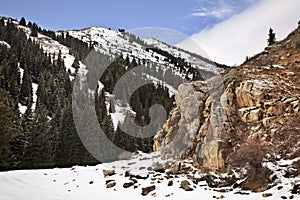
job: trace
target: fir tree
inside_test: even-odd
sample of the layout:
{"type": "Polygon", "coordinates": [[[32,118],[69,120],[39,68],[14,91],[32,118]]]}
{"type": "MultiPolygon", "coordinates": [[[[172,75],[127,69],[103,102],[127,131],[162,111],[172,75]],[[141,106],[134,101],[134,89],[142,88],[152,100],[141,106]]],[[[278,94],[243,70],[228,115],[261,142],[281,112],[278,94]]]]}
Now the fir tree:
{"type": "Polygon", "coordinates": [[[268,40],[268,46],[270,46],[276,43],[276,35],[273,30],[272,28],[269,29],[268,40]]]}
{"type": "Polygon", "coordinates": [[[28,105],[32,103],[32,85],[31,76],[27,67],[25,65],[24,69],[24,73],[22,78],[22,82],[20,92],[20,100],[24,105],[28,105]]]}
{"type": "Polygon", "coordinates": [[[115,107],[115,103],[114,99],[112,99],[110,100],[109,113],[115,113],[116,112],[115,107]]]}
{"type": "Polygon", "coordinates": [[[20,21],[20,25],[25,26],[26,26],[26,21],[24,17],[22,17],[20,21]]]}
{"type": "Polygon", "coordinates": [[[15,122],[14,117],[15,116],[13,111],[9,105],[8,101],[8,92],[2,89],[0,89],[0,114],[1,112],[0,119],[1,128],[0,137],[0,170],[12,168],[11,167],[16,164],[12,163],[17,161],[11,158],[14,158],[14,153],[12,150],[12,146],[10,146],[22,132],[22,129],[20,125],[15,122]]]}

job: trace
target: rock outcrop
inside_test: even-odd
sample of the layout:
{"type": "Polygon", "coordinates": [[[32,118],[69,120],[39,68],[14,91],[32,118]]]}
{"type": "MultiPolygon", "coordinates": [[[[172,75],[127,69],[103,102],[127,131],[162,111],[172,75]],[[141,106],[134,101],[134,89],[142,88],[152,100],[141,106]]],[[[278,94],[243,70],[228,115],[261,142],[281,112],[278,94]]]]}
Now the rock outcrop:
{"type": "Polygon", "coordinates": [[[262,143],[267,142],[277,148],[273,150],[282,155],[290,155],[293,148],[299,149],[300,127],[300,49],[300,29],[297,29],[286,39],[266,49],[263,53],[259,54],[245,62],[241,67],[233,69],[221,75],[212,78],[206,81],[200,81],[179,85],[176,105],[163,127],[154,138],[154,151],[160,150],[165,157],[173,157],[177,159],[192,158],[195,165],[214,171],[226,169],[228,156],[237,150],[241,144],[253,139],[262,143]],[[279,143],[287,148],[278,147],[279,143]]]}

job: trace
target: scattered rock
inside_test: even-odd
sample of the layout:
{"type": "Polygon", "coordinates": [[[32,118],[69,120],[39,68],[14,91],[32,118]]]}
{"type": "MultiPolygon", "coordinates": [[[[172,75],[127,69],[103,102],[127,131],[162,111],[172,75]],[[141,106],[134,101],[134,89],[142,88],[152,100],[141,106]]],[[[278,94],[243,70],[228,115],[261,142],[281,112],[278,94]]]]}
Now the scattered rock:
{"type": "Polygon", "coordinates": [[[296,176],[298,176],[300,171],[298,169],[291,167],[287,168],[287,169],[285,173],[284,177],[288,178],[292,178],[296,176]]]}
{"type": "Polygon", "coordinates": [[[127,182],[129,183],[124,183],[123,186],[124,188],[128,188],[134,185],[134,182],[127,182]]]}
{"type": "Polygon", "coordinates": [[[174,177],[173,176],[169,174],[168,173],[165,177],[166,179],[170,179],[174,177]]]}
{"type": "Polygon", "coordinates": [[[229,191],[226,189],[220,189],[216,190],[216,189],[212,191],[214,191],[222,193],[225,193],[229,191]]]}
{"type": "Polygon", "coordinates": [[[111,176],[115,174],[115,170],[103,170],[103,173],[104,177],[111,176]]]}
{"type": "Polygon", "coordinates": [[[154,163],[153,166],[153,171],[161,173],[164,173],[165,172],[165,168],[164,168],[163,164],[159,163],[154,163]]]}
{"type": "Polygon", "coordinates": [[[214,188],[218,187],[218,184],[215,180],[218,178],[210,174],[208,174],[204,176],[199,179],[198,181],[206,181],[207,185],[212,188],[214,188]]]}
{"type": "Polygon", "coordinates": [[[218,199],[224,199],[226,197],[222,195],[220,197],[214,196],[213,197],[213,198],[218,199]]]}
{"type": "Polygon", "coordinates": [[[263,192],[262,197],[266,198],[272,196],[272,194],[270,193],[264,193],[263,192]]]}
{"type": "Polygon", "coordinates": [[[148,187],[142,188],[142,195],[144,196],[148,195],[148,194],[156,189],[155,185],[153,185],[148,187]]]}
{"type": "Polygon", "coordinates": [[[131,163],[126,164],[128,165],[132,165],[137,163],[135,162],[131,162],[131,163]]]}
{"type": "Polygon", "coordinates": [[[165,171],[165,169],[163,168],[158,168],[154,169],[154,171],[160,173],[164,173],[165,171]]]}
{"type": "Polygon", "coordinates": [[[184,189],[186,191],[193,191],[194,189],[190,187],[190,183],[186,180],[185,180],[181,182],[181,184],[180,188],[184,189]]]}
{"type": "Polygon", "coordinates": [[[89,184],[93,184],[94,182],[95,181],[90,181],[89,184]]]}
{"type": "Polygon", "coordinates": [[[150,165],[150,167],[147,167],[148,172],[149,171],[153,171],[153,169],[150,165]]]}
{"type": "Polygon", "coordinates": [[[283,186],[278,186],[277,189],[279,190],[283,189],[283,186]]]}
{"type": "Polygon", "coordinates": [[[110,182],[106,184],[106,186],[107,188],[111,188],[115,186],[116,184],[116,182],[110,182]]]}
{"type": "Polygon", "coordinates": [[[130,177],[130,179],[140,179],[147,180],[145,179],[149,178],[149,174],[143,176],[141,175],[135,175],[130,173],[130,171],[126,171],[125,173],[125,177],[130,177]]]}
{"type": "Polygon", "coordinates": [[[138,181],[136,179],[132,178],[128,179],[133,182],[134,182],[135,185],[138,181]]]}
{"type": "Polygon", "coordinates": [[[178,174],[181,169],[181,162],[178,162],[174,163],[172,166],[171,164],[170,170],[166,173],[171,174],[178,174]]]}
{"type": "Polygon", "coordinates": [[[130,178],[140,179],[147,180],[145,179],[149,178],[149,174],[145,175],[147,176],[136,175],[130,174],[130,178]]]}
{"type": "Polygon", "coordinates": [[[114,181],[115,180],[106,180],[106,184],[107,184],[114,181]]]}
{"type": "Polygon", "coordinates": [[[168,186],[173,186],[173,181],[171,179],[168,183],[168,186]]]}
{"type": "Polygon", "coordinates": [[[294,185],[292,190],[291,191],[292,194],[300,194],[300,183],[298,184],[296,184],[294,185]]]}
{"type": "Polygon", "coordinates": [[[282,199],[287,199],[287,197],[285,196],[281,196],[282,199]]]}
{"type": "Polygon", "coordinates": [[[129,171],[126,171],[124,176],[126,177],[130,177],[130,175],[131,175],[129,171]]]}
{"type": "Polygon", "coordinates": [[[237,192],[234,193],[234,194],[247,195],[251,194],[250,193],[239,191],[237,192]]]}

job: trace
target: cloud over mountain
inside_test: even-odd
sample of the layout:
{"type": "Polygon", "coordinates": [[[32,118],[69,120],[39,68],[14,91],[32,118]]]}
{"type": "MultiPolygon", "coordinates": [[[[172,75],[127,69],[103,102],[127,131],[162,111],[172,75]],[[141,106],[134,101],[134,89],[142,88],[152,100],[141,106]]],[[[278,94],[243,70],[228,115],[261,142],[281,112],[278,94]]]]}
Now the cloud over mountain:
{"type": "MultiPolygon", "coordinates": [[[[251,56],[263,50],[263,49],[267,44],[267,38],[268,30],[271,26],[275,31],[278,40],[282,39],[287,36],[287,34],[296,28],[298,20],[300,20],[299,8],[300,6],[300,1],[296,0],[291,0],[283,2],[282,0],[263,0],[246,10],[218,24],[211,28],[205,29],[198,33],[191,36],[191,39],[197,42],[206,52],[211,59],[218,62],[230,65],[240,64],[245,60],[246,56],[251,56]]],[[[188,42],[182,41],[178,46],[197,53],[203,53],[194,46],[190,46],[188,42]]],[[[198,15],[204,15],[205,13],[198,12],[198,15]]]]}

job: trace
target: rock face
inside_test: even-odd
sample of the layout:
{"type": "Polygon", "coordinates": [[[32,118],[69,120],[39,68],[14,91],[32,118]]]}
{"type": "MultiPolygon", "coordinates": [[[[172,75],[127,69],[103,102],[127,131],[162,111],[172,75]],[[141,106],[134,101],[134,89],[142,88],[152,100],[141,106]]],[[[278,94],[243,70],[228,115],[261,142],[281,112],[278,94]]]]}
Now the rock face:
{"type": "Polygon", "coordinates": [[[161,150],[166,157],[171,156],[175,156],[175,158],[185,158],[190,157],[194,159],[194,162],[205,167],[206,168],[216,170],[224,168],[224,161],[223,154],[226,154],[226,146],[228,146],[228,133],[231,129],[228,119],[228,117],[236,109],[232,109],[227,105],[228,99],[233,97],[233,91],[229,88],[225,90],[224,86],[220,77],[215,77],[206,82],[201,81],[188,84],[184,84],[180,85],[176,99],[177,108],[173,110],[163,129],[155,137],[154,150],[161,150]]]}
{"type": "Polygon", "coordinates": [[[269,47],[262,53],[257,55],[246,62],[240,67],[229,71],[219,76],[214,77],[206,81],[199,81],[180,85],[178,89],[178,94],[176,98],[176,103],[177,107],[172,111],[162,130],[159,131],[154,138],[154,151],[160,150],[165,157],[173,157],[177,159],[181,159],[192,158],[195,165],[214,171],[226,169],[226,162],[228,155],[237,150],[241,144],[253,139],[270,142],[274,145],[282,144],[286,144],[287,149],[283,150],[279,148],[280,154],[286,154],[291,153],[291,148],[295,144],[295,149],[300,148],[298,142],[300,135],[299,107],[300,103],[300,30],[299,28],[286,39],[273,46],[269,47]]]}

